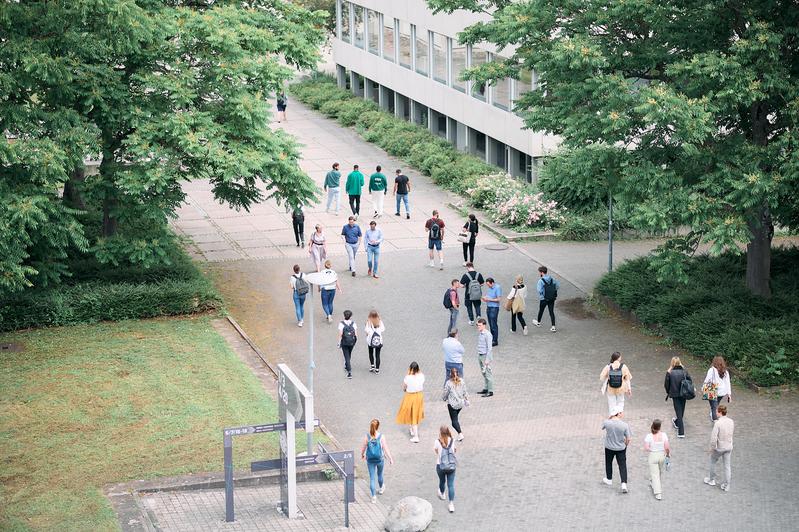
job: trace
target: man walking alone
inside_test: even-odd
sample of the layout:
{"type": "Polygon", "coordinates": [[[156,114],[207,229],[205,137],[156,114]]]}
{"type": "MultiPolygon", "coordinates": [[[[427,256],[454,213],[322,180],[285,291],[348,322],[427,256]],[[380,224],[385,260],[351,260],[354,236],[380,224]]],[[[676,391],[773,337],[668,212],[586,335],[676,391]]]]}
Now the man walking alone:
{"type": "Polygon", "coordinates": [[[718,418],[714,423],[710,441],[710,453],[709,476],[704,479],[704,483],[712,486],[716,486],[715,475],[715,467],[717,462],[721,459],[724,467],[724,479],[720,486],[721,490],[728,491],[731,478],[731,454],[733,447],[733,440],[734,424],[733,420],[727,417],[727,405],[718,405],[717,410],[718,418]]]}
{"type": "Polygon", "coordinates": [[[444,236],[444,230],[445,226],[444,221],[440,218],[438,210],[432,210],[432,216],[425,224],[425,229],[428,235],[429,263],[429,267],[434,267],[434,247],[438,252],[440,266],[440,270],[444,270],[444,256],[442,248],[444,236]]]}
{"type": "Polygon", "coordinates": [[[484,389],[479,394],[485,397],[493,397],[493,374],[492,365],[493,361],[492,350],[492,337],[487,328],[487,321],[483,318],[478,318],[477,323],[478,334],[477,341],[477,350],[480,369],[484,377],[484,389]]]}
{"type": "Polygon", "coordinates": [[[545,266],[540,266],[538,270],[540,278],[537,284],[537,289],[539,296],[540,304],[537,319],[532,322],[536,327],[540,327],[544,310],[548,308],[551,321],[551,332],[556,332],[554,308],[555,301],[557,298],[560,283],[548,274],[548,268],[545,266]]]}
{"type": "Polygon", "coordinates": [[[354,278],[356,275],[356,256],[362,234],[361,228],[355,222],[355,217],[351,215],[348,219],[348,224],[344,225],[342,229],[341,234],[345,242],[345,246],[349,261],[349,268],[354,278]]]}
{"type": "Polygon", "coordinates": [[[396,209],[395,216],[401,216],[400,212],[401,202],[404,203],[406,214],[406,219],[410,219],[409,197],[409,193],[411,189],[411,184],[409,178],[403,174],[399,168],[396,172],[395,182],[393,192],[396,197],[396,209]]]}
{"type": "Polygon", "coordinates": [[[339,163],[335,162],[332,166],[332,170],[326,174],[323,188],[327,193],[327,200],[325,212],[328,213],[330,209],[332,201],[335,199],[335,214],[338,215],[340,206],[340,180],[339,163]]]}

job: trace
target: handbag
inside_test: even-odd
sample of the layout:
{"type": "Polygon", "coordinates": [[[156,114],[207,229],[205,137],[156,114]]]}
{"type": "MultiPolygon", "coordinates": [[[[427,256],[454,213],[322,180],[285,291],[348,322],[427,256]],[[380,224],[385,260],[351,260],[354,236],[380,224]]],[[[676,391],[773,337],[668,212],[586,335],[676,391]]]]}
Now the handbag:
{"type": "Polygon", "coordinates": [[[504,301],[504,309],[507,311],[512,311],[513,302],[515,298],[515,295],[514,298],[508,299],[506,298],[504,301]]]}
{"type": "Polygon", "coordinates": [[[718,384],[714,382],[704,382],[702,388],[702,399],[709,401],[716,400],[718,397],[718,384]]]}
{"type": "Polygon", "coordinates": [[[462,231],[458,233],[457,240],[462,243],[469,243],[471,239],[471,233],[464,231],[462,231]]]}

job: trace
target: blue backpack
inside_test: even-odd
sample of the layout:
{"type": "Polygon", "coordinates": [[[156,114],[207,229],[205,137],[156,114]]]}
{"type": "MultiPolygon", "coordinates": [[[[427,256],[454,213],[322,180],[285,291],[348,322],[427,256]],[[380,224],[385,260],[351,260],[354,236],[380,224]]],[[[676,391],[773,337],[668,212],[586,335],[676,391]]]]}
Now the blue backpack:
{"type": "Polygon", "coordinates": [[[368,441],[366,451],[366,458],[367,462],[374,463],[381,462],[383,459],[383,455],[381,443],[382,434],[378,434],[377,438],[371,438],[370,435],[367,435],[368,441]]]}

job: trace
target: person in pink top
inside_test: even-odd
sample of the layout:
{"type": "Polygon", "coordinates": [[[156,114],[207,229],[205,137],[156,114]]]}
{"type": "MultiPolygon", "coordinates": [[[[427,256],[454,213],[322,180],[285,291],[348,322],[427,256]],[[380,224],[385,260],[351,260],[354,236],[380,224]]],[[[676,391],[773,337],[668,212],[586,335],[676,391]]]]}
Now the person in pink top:
{"type": "Polygon", "coordinates": [[[661,477],[664,464],[670,456],[670,449],[668,437],[665,433],[661,432],[661,420],[655,419],[651,426],[651,432],[645,437],[644,444],[644,449],[648,454],[648,461],[650,476],[650,484],[654,495],[657,500],[662,500],[662,492],[661,477]]]}

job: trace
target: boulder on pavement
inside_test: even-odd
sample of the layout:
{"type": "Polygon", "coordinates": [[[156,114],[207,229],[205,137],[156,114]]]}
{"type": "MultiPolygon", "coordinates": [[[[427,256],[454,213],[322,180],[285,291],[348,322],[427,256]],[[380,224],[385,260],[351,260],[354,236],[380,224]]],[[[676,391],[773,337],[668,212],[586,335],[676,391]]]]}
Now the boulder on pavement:
{"type": "Polygon", "coordinates": [[[424,499],[413,496],[409,496],[400,500],[390,511],[385,522],[384,529],[389,532],[418,532],[426,530],[432,520],[433,510],[431,503],[424,499]]]}

